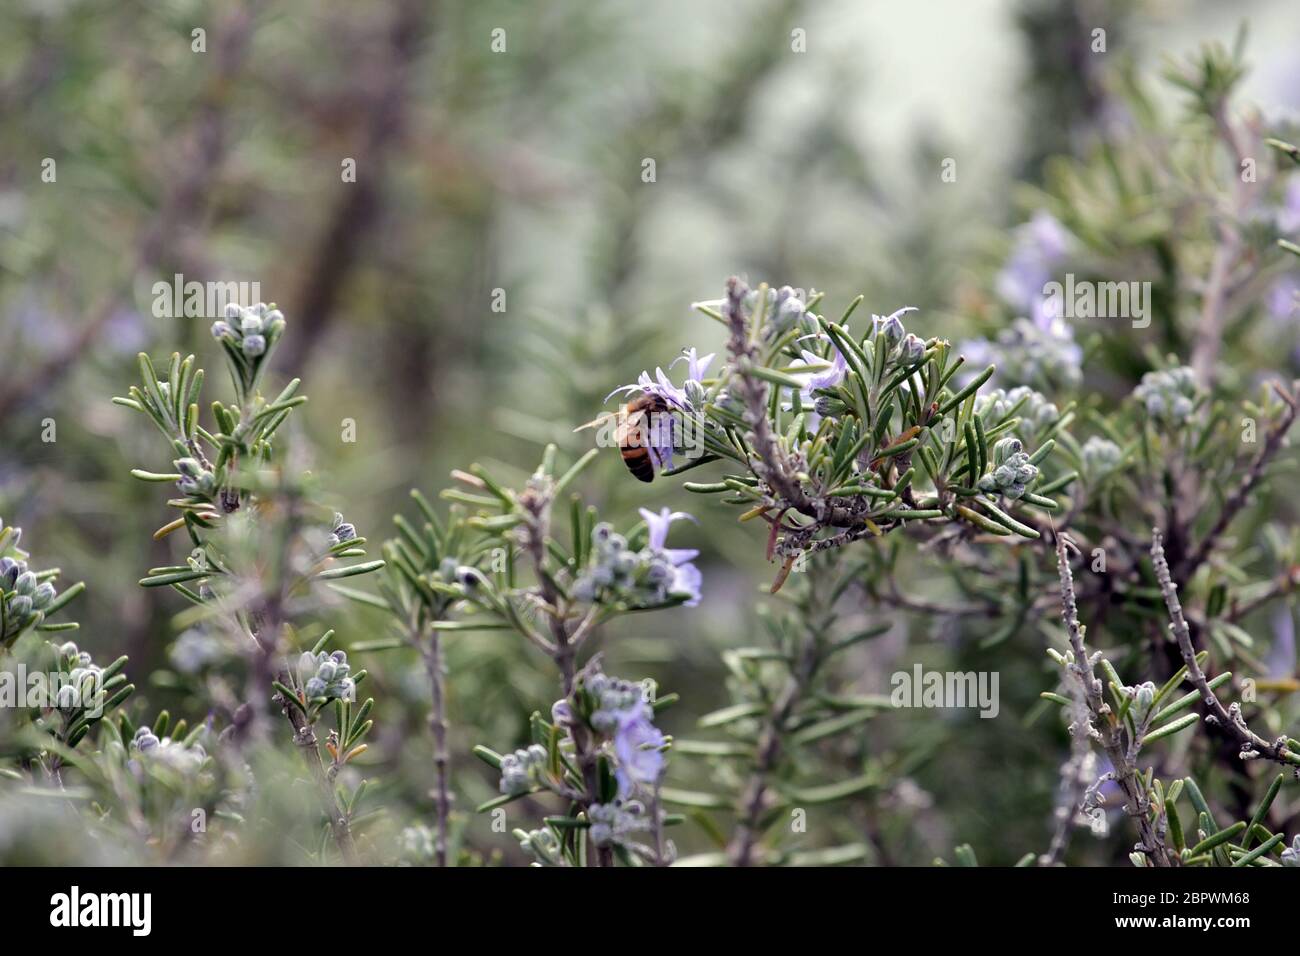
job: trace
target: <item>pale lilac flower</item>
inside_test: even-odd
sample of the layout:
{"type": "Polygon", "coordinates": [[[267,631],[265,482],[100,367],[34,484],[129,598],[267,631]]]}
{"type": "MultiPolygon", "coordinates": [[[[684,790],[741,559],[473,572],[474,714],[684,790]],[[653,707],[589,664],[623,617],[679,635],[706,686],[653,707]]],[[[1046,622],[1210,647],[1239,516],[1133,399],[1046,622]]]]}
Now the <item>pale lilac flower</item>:
{"type": "Polygon", "coordinates": [[[815,409],[817,397],[815,393],[816,389],[829,389],[838,386],[843,380],[847,372],[845,357],[832,344],[833,358],[829,361],[807,350],[801,350],[801,358],[795,366],[792,375],[805,381],[800,391],[801,406],[806,417],[806,427],[815,430],[818,426],[822,417],[815,409]]]}
{"type": "Polygon", "coordinates": [[[642,372],[635,383],[616,388],[605,398],[606,402],[616,394],[627,394],[635,392],[662,396],[670,405],[685,411],[692,407],[684,385],[690,382],[701,382],[716,353],[700,357],[696,348],[683,349],[683,353],[670,365],[670,369],[684,359],[688,364],[688,372],[686,381],[682,387],[675,386],[661,367],[656,367],[654,380],[646,370],[642,372]]]}
{"type": "Polygon", "coordinates": [[[701,595],[702,576],[697,567],[692,563],[699,553],[698,549],[672,549],[665,546],[668,532],[672,522],[682,519],[696,521],[692,516],[684,512],[671,512],[665,506],[658,514],[642,507],[639,512],[646,523],[648,531],[648,550],[662,552],[674,571],[674,578],[669,588],[669,593],[682,593],[691,595],[684,605],[691,607],[698,605],[701,595]]]}
{"type": "Polygon", "coordinates": [[[811,410],[816,400],[815,390],[835,388],[843,381],[847,372],[847,364],[844,356],[831,338],[823,333],[814,333],[802,337],[797,341],[821,340],[830,344],[831,358],[826,358],[806,349],[800,349],[801,359],[796,361],[792,375],[805,381],[800,391],[803,406],[808,416],[808,427],[816,428],[821,416],[811,410]]]}
{"type": "Polygon", "coordinates": [[[694,607],[699,604],[702,594],[702,574],[694,563],[686,562],[674,565],[675,577],[669,588],[671,594],[685,594],[689,595],[688,599],[684,602],[684,606],[694,607]]]}
{"type": "Polygon", "coordinates": [[[652,380],[648,372],[643,371],[636,382],[617,388],[607,395],[605,401],[620,393],[629,394],[634,392],[650,395],[657,395],[665,399],[670,405],[683,410],[688,408],[689,404],[684,390],[674,385],[661,367],[656,367],[656,378],[652,380]]]}
{"type": "Polygon", "coordinates": [[[1292,179],[1288,185],[1282,206],[1278,210],[1276,216],[1276,226],[1281,233],[1293,233],[1300,229],[1300,180],[1292,179]]]}
{"type": "Polygon", "coordinates": [[[1034,216],[1023,228],[1026,236],[1046,259],[1059,260],[1068,253],[1071,241],[1071,235],[1055,217],[1046,211],[1040,210],[1034,216]]]}
{"type": "Polygon", "coordinates": [[[686,361],[688,365],[687,381],[701,382],[716,354],[715,352],[699,358],[696,348],[692,347],[683,350],[683,354],[673,361],[669,370],[681,361],[686,361]]]}
{"type": "Polygon", "coordinates": [[[1294,318],[1300,313],[1300,278],[1293,274],[1286,274],[1279,278],[1271,287],[1266,297],[1267,307],[1273,318],[1284,321],[1294,318]]]}
{"type": "Polygon", "coordinates": [[[631,795],[637,785],[655,785],[664,770],[665,759],[661,749],[666,742],[663,733],[652,723],[653,711],[649,704],[643,703],[620,717],[614,736],[614,747],[618,762],[616,774],[619,786],[620,796],[625,798],[631,795]]]}
{"type": "Polygon", "coordinates": [[[1016,242],[996,281],[997,292],[1008,304],[1021,311],[1042,329],[1054,318],[1043,290],[1045,285],[1052,280],[1053,273],[1068,253],[1071,242],[1071,235],[1053,215],[1039,210],[1032,219],[1015,230],[1016,242]]]}
{"type": "Polygon", "coordinates": [[[886,316],[872,314],[872,336],[883,330],[892,345],[903,339],[905,332],[900,316],[917,310],[916,307],[903,307],[886,316]]]}
{"type": "Polygon", "coordinates": [[[1271,618],[1274,637],[1273,645],[1267,660],[1267,673],[1274,677],[1290,677],[1294,675],[1297,661],[1294,618],[1290,607],[1284,604],[1278,607],[1271,618]]]}
{"type": "Polygon", "coordinates": [[[847,372],[845,357],[832,345],[833,357],[830,361],[807,350],[801,350],[801,358],[792,371],[792,375],[805,381],[800,391],[801,403],[807,414],[812,416],[809,420],[808,427],[815,429],[820,418],[812,409],[816,400],[815,390],[834,388],[842,382],[847,372]]]}
{"type": "MultiPolygon", "coordinates": [[[[657,513],[641,507],[638,511],[647,524],[648,534],[648,546],[652,549],[665,549],[666,538],[671,525],[675,521],[684,519],[699,523],[687,512],[672,512],[665,506],[657,513]]],[[[690,557],[694,557],[699,552],[688,549],[684,550],[690,550],[690,557]]]]}

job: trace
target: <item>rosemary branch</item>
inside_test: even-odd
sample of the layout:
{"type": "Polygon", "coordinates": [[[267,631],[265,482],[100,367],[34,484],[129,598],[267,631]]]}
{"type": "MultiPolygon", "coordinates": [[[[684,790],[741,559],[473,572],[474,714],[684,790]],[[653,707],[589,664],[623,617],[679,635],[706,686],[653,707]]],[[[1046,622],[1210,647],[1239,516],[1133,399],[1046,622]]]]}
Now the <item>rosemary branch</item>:
{"type": "Polygon", "coordinates": [[[1153,529],[1151,555],[1156,577],[1171,619],[1170,628],[1174,635],[1187,670],[1187,677],[1198,690],[1207,711],[1206,722],[1235,738],[1241,744],[1241,757],[1246,760],[1261,756],[1285,766],[1300,767],[1300,755],[1288,750],[1286,735],[1281,736],[1271,743],[1249,729],[1242,715],[1240,705],[1234,702],[1226,709],[1208,685],[1207,679],[1196,660],[1196,653],[1177,593],[1178,585],[1173,579],[1165,556],[1160,529],[1153,529]]]}
{"type": "Polygon", "coordinates": [[[1126,811],[1137,822],[1140,838],[1137,848],[1156,867],[1168,867],[1174,864],[1163,835],[1155,826],[1150,816],[1150,804],[1137,772],[1135,748],[1125,744],[1123,727],[1103,698],[1103,684],[1094,674],[1093,660],[1089,655],[1084,640],[1084,628],[1079,621],[1072,573],[1069,565],[1064,533],[1055,535],[1061,598],[1062,616],[1073,655],[1070,670],[1079,682],[1091,722],[1085,727],[1074,727],[1073,733],[1086,733],[1101,744],[1112,764],[1115,778],[1125,795],[1126,811]]]}

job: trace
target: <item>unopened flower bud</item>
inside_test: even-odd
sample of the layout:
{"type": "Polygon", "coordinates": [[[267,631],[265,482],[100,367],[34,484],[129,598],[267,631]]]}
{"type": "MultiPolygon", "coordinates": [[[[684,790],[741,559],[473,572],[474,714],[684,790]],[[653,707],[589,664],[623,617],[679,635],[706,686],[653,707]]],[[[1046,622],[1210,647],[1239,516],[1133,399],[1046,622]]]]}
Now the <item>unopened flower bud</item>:
{"type": "Polygon", "coordinates": [[[900,358],[903,363],[909,365],[915,364],[921,360],[925,353],[925,344],[920,338],[909,332],[903,341],[900,353],[900,358]]]}
{"type": "Polygon", "coordinates": [[[703,384],[693,379],[688,379],[684,386],[684,391],[688,402],[692,407],[697,409],[704,405],[707,399],[707,392],[703,384]]]}
{"type": "Polygon", "coordinates": [[[36,589],[33,595],[33,606],[37,609],[44,609],[53,601],[56,595],[56,591],[53,584],[46,582],[42,582],[36,589]]]}

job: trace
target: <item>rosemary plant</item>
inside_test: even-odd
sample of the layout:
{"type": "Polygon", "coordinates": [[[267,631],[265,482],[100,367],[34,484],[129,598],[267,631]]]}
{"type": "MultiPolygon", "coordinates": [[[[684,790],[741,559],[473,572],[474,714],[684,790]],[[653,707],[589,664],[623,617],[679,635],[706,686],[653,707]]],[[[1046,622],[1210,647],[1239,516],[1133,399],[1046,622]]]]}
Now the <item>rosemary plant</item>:
{"type": "Polygon", "coordinates": [[[449,800],[443,675],[438,641],[449,632],[510,628],[554,663],[561,697],[545,713],[535,712],[531,718],[532,741],[527,747],[505,755],[479,745],[474,752],[500,773],[501,796],[478,807],[484,814],[536,793],[558,796],[566,812],[546,816],[540,829],[515,831],[521,845],[537,865],[610,865],[615,861],[661,865],[670,862],[674,851],[661,830],[671,819],[661,810],[659,793],[669,741],[653,724],[654,713],[675,699],[603,674],[597,655],[580,664],[595,633],[620,615],[696,602],[699,596],[699,573],[691,562],[696,552],[666,547],[670,525],[685,514],[642,512],[642,521],[621,535],[567,489],[595,454],[590,452],[560,474],[553,445],[523,489],[508,489],[478,464],[452,474],[461,486],[442,492],[454,505],[442,519],[418,492],[413,494],[424,519],[420,530],[398,516],[399,536],[384,547],[389,567],[380,590],[404,637],[424,653],[432,694],[432,726],[438,772],[436,858],[445,864],[449,800]],[[567,534],[554,525],[553,513],[560,501],[566,505],[567,534]]]}
{"type": "Polygon", "coordinates": [[[297,637],[289,622],[313,584],[379,571],[384,561],[351,561],[365,556],[365,540],[336,512],[328,520],[319,505],[315,480],[276,461],[274,440],[292,411],[305,401],[296,378],[270,399],[260,389],[270,359],[283,336],[287,321],[278,309],[260,303],[247,307],[232,305],[211,330],[225,355],[236,400],[232,403],[212,402],[212,429],[200,423],[199,404],[204,375],[192,356],[173,355],[162,377],[146,354],[138,357],[142,383],[114,402],[147,415],[168,441],[174,472],[132,471],[143,482],[175,483],[180,494],[167,503],[180,514],[154,532],[157,539],[183,530],[193,547],[185,564],[152,568],[140,584],[147,588],[170,588],[200,609],[198,626],[224,629],[237,642],[248,661],[248,685],[222,737],[237,746],[258,732],[271,697],[289,724],[317,791],[320,807],[341,859],[348,864],[360,861],[350,823],[365,789],[364,781],[349,792],[340,792],[335,779],[346,764],[365,752],[372,698],[357,705],[356,687],[366,678],[366,670],[353,671],[344,650],[328,651],[332,629],[293,657],[297,637]],[[329,760],[323,759],[316,727],[328,710],[336,720],[323,745],[329,760]]]}

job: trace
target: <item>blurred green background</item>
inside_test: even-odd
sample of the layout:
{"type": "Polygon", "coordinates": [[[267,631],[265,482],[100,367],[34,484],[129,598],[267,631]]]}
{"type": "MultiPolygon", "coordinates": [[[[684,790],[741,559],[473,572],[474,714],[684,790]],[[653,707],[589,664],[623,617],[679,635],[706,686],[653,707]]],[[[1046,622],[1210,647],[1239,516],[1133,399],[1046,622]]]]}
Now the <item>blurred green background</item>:
{"type": "MultiPolygon", "coordinates": [[[[154,282],[255,281],[291,323],[276,365],[282,379],[300,375],[311,401],[297,417],[300,440],[338,508],[372,541],[386,536],[412,485],[436,492],[452,469],[477,459],[520,481],[550,440],[576,455],[591,441],[571,428],[599,414],[605,394],[690,345],[717,351],[722,330],[689,312],[690,301],[716,297],[727,274],[827,291],[828,313],[862,291],[872,312],[919,306],[908,327],[957,340],[976,331],[968,306],[1008,248],[1007,230],[1026,216],[1016,181],[1038,182],[1046,155],[1079,153],[1113,104],[1109,80],[1123,63],[1153,77],[1163,60],[1251,23],[1245,98],[1281,115],[1300,109],[1300,7],[1293,2],[992,2],[685,2],[241,2],[10,0],[0,19],[0,509],[42,561],[90,585],[77,610],[83,646],[102,656],[130,653],[139,709],[204,719],[203,704],[165,677],[180,598],[142,591],[135,581],[181,545],[152,542],[148,533],[169,517],[155,489],[129,480],[130,467],[166,469],[156,437],[110,400],[134,379],[135,352],[195,351],[213,374],[219,365],[207,318],[155,318],[154,282]],[[1107,54],[1088,56],[1091,26],[1107,29],[1107,54]],[[958,161],[955,184],[938,177],[945,156],[958,161]],[[792,50],[793,30],[805,31],[806,53],[792,50]],[[55,160],[56,181],[41,180],[44,160],[55,160]],[[355,160],[355,183],[340,176],[346,159],[355,160]],[[356,442],[342,441],[346,419],[355,421],[356,442]],[[41,440],[49,418],[58,440],[41,440]]],[[[905,747],[915,771],[846,810],[810,819],[812,845],[828,830],[867,834],[881,862],[923,863],[965,840],[1004,863],[1046,843],[1062,738],[1044,731],[1028,752],[1018,723],[1042,686],[1039,660],[1003,661],[1001,719],[893,712],[870,722],[845,765],[905,747]]],[[[629,617],[601,637],[609,671],[683,694],[664,729],[685,734],[699,715],[726,702],[718,650],[753,641],[756,584],[770,576],[752,530],[666,481],[643,487],[609,453],[582,489],[624,523],[638,506],[692,508],[703,522],[680,541],[704,549],[705,600],[699,609],[629,617]]],[[[496,787],[491,772],[468,755],[476,742],[504,748],[525,743],[527,714],[558,695],[547,664],[505,633],[453,635],[449,643],[455,785],[466,847],[514,858],[511,842],[465,812],[496,787]]],[[[428,818],[431,775],[421,666],[397,653],[373,664],[378,727],[367,773],[382,781],[400,825],[428,818]]],[[[918,619],[864,652],[852,692],[885,693],[898,661],[989,667],[989,660],[918,619]]],[[[331,619],[345,643],[382,635],[383,620],[341,605],[331,619]]],[[[676,760],[669,779],[707,783],[707,771],[676,760]]],[[[689,826],[674,834],[685,851],[703,842],[689,826]]],[[[209,398],[228,394],[219,375],[210,374],[209,398]]]]}

